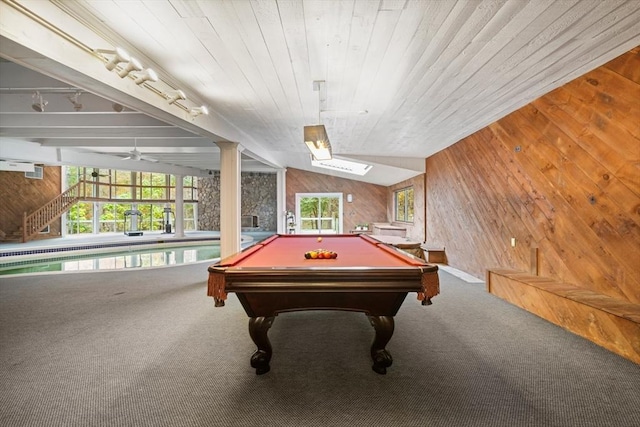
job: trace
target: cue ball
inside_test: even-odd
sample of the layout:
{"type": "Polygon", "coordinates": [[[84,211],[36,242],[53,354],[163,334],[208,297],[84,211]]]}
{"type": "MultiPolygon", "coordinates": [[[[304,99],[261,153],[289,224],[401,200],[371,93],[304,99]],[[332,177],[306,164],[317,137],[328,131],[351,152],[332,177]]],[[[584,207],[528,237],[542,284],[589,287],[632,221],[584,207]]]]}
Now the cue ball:
{"type": "Polygon", "coordinates": [[[317,240],[319,242],[323,241],[322,240],[322,237],[318,237],[317,240]]]}

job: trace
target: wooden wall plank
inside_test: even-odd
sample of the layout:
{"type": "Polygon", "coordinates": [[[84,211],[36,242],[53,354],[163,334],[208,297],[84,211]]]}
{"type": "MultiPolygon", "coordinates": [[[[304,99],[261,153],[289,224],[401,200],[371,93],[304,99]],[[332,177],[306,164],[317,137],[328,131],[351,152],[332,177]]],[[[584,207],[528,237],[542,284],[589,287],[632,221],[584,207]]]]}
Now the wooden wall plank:
{"type": "MultiPolygon", "coordinates": [[[[526,179],[532,179],[538,176],[536,168],[527,159],[531,157],[546,162],[542,167],[546,176],[551,171],[559,171],[548,180],[553,183],[560,180],[563,185],[556,185],[554,195],[556,210],[562,209],[568,217],[574,214],[572,222],[582,222],[584,231],[572,237],[573,242],[583,242],[575,246],[578,250],[562,252],[569,256],[574,251],[578,257],[592,260],[585,269],[581,269],[580,273],[594,276],[593,282],[602,283],[601,290],[614,296],[620,292],[630,294],[629,298],[640,298],[638,289],[633,287],[612,289],[606,285],[606,281],[600,282],[597,278],[615,271],[615,263],[611,263],[611,257],[616,258],[616,263],[625,265],[630,273],[629,284],[640,283],[640,271],[634,268],[638,261],[629,258],[628,254],[640,247],[640,226],[629,227],[629,221],[624,219],[619,210],[619,203],[610,197],[607,192],[602,192],[585,171],[591,168],[598,169],[598,164],[582,149],[573,150],[570,158],[562,149],[563,145],[560,141],[569,139],[564,135],[551,132],[552,126],[542,126],[557,144],[544,143],[542,134],[531,134],[539,143],[534,150],[529,147],[520,152],[520,156],[528,158],[520,160],[520,166],[526,170],[526,179]],[[600,248],[599,241],[601,237],[607,238],[611,244],[608,249],[600,248]],[[594,250],[602,252],[602,257],[593,257],[594,250]],[[551,167],[554,158],[558,163],[551,167]]],[[[535,123],[537,114],[530,108],[524,108],[514,114],[514,118],[535,123]]],[[[561,230],[567,229],[565,222],[555,222],[555,233],[558,237],[561,230]]],[[[628,192],[619,200],[633,200],[633,194],[628,192]]],[[[501,121],[501,124],[516,123],[515,121],[501,121]]],[[[531,132],[536,132],[537,127],[529,127],[531,132]]],[[[544,185],[544,181],[538,181],[537,185],[544,185]]],[[[570,257],[565,262],[575,262],[570,257]]],[[[574,280],[583,280],[579,275],[574,280]]],[[[574,228],[576,224],[571,224],[570,228],[574,228]]],[[[597,175],[592,179],[598,179],[597,175]]]]}
{"type": "Polygon", "coordinates": [[[604,65],[604,67],[617,73],[629,80],[639,85],[640,85],[640,47],[636,47],[630,51],[618,57],[604,65]]]}
{"type": "MultiPolygon", "coordinates": [[[[31,214],[61,193],[61,167],[47,167],[43,168],[43,179],[34,179],[26,178],[23,172],[0,171],[0,207],[0,230],[8,236],[20,229],[24,212],[31,214]]],[[[61,236],[61,220],[56,220],[50,227],[50,233],[38,235],[35,239],[43,239],[61,236]]]]}

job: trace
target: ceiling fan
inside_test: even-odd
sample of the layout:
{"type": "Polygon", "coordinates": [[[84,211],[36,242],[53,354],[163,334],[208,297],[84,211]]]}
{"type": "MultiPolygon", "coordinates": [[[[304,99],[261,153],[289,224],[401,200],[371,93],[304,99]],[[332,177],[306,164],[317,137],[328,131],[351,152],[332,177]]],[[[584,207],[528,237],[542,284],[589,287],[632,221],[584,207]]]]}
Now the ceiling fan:
{"type": "Polygon", "coordinates": [[[158,160],[144,155],[139,151],[137,149],[137,138],[135,138],[134,141],[134,149],[129,152],[129,156],[123,158],[123,160],[129,160],[140,161],[142,160],[150,162],[158,162],[158,160]]]}

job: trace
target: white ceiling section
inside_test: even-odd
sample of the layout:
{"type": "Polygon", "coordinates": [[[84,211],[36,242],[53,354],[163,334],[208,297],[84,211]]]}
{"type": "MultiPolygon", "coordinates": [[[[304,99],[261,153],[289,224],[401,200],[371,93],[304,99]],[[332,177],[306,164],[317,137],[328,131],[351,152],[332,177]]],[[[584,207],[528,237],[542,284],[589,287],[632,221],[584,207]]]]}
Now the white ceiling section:
{"type": "Polygon", "coordinates": [[[266,171],[292,167],[389,186],[424,172],[424,159],[495,121],[553,89],[597,67],[640,44],[640,0],[266,0],[148,0],[4,1],[0,4],[0,55],[11,62],[0,63],[0,136],[7,147],[0,149],[0,158],[14,156],[21,141],[34,153],[39,146],[56,154],[58,163],[82,161],[82,154],[91,155],[89,166],[138,169],[163,168],[168,173],[203,173],[220,168],[218,143],[238,142],[243,150],[242,171],[266,171]],[[335,157],[351,160],[364,160],[374,167],[362,177],[314,168],[302,137],[304,125],[325,124],[335,157]],[[156,70],[162,81],[141,86],[108,70],[93,49],[112,50],[121,46],[145,66],[156,70]],[[160,94],[168,88],[183,89],[188,99],[171,106],[160,94]],[[122,161],[135,144],[143,154],[158,159],[159,163],[122,161]],[[49,102],[42,114],[32,110],[32,93],[39,88],[49,102]],[[77,87],[84,92],[79,98],[84,108],[76,112],[68,98],[77,87]],[[191,119],[187,110],[205,104],[211,114],[191,119]],[[325,81],[326,99],[313,90],[313,81],[325,81]],[[63,86],[70,92],[46,93],[46,88],[63,86]],[[113,101],[128,107],[120,114],[112,110],[113,101]]]}

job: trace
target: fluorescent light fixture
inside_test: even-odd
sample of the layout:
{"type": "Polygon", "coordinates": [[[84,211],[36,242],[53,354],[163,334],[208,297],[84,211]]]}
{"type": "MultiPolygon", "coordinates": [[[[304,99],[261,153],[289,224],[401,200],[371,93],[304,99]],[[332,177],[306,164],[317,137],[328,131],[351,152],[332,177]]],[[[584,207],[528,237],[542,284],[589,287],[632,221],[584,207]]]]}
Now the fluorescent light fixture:
{"type": "Polygon", "coordinates": [[[202,114],[207,115],[209,114],[208,108],[206,106],[202,106],[200,107],[192,108],[190,111],[191,116],[194,118],[202,114]]]}
{"type": "Polygon", "coordinates": [[[333,158],[329,160],[320,160],[312,156],[312,166],[317,167],[328,169],[336,171],[341,172],[362,176],[372,169],[372,165],[365,164],[341,159],[333,158]]]}
{"type": "Polygon", "coordinates": [[[129,62],[131,58],[127,52],[123,49],[118,47],[115,51],[108,51],[108,53],[112,53],[113,57],[105,64],[107,70],[111,71],[117,67],[118,63],[129,62]]]}
{"type": "Polygon", "coordinates": [[[118,72],[119,77],[123,78],[133,71],[141,71],[143,68],[139,61],[135,58],[131,58],[129,62],[118,72]]]}
{"type": "Polygon", "coordinates": [[[168,92],[163,94],[163,95],[167,100],[169,104],[172,104],[179,100],[186,100],[186,94],[181,90],[176,90],[174,91],[168,92]]]}
{"type": "Polygon", "coordinates": [[[140,85],[145,82],[148,81],[154,82],[158,81],[158,77],[157,73],[153,70],[149,68],[141,72],[137,74],[136,73],[136,78],[134,81],[135,84],[140,85]]]}
{"type": "Polygon", "coordinates": [[[332,157],[332,149],[324,125],[317,125],[315,126],[304,126],[304,140],[313,157],[317,160],[330,160],[332,157]]]}

